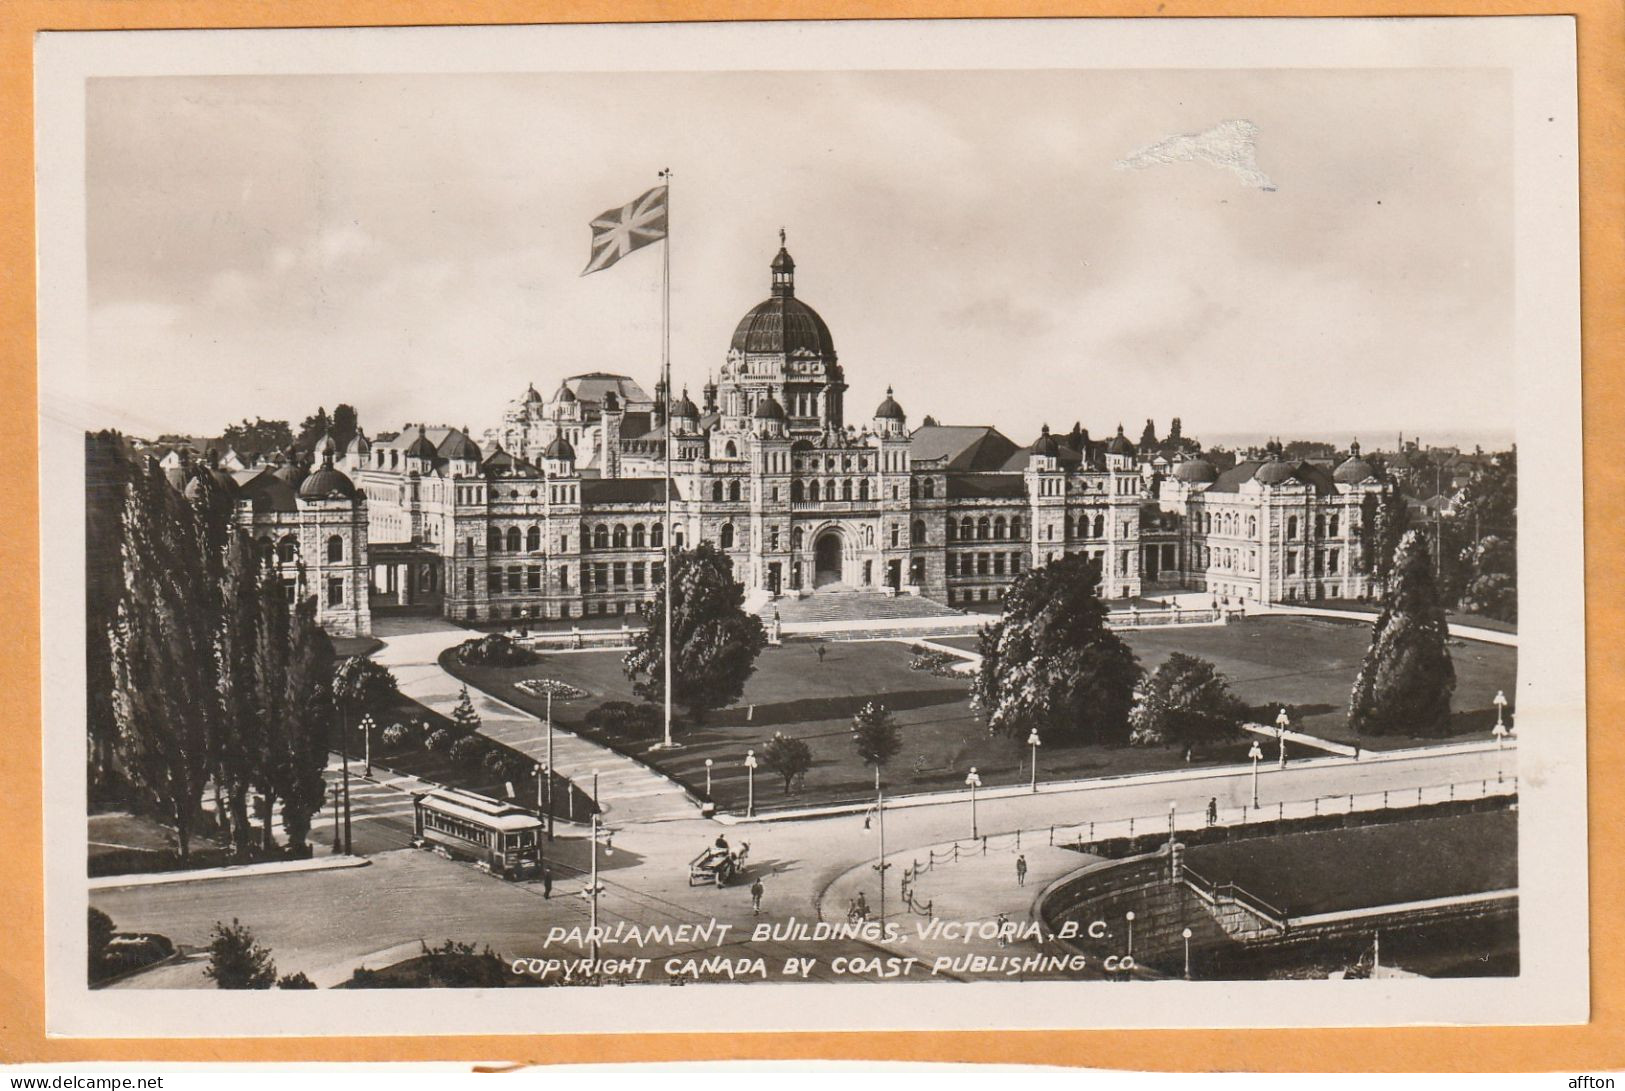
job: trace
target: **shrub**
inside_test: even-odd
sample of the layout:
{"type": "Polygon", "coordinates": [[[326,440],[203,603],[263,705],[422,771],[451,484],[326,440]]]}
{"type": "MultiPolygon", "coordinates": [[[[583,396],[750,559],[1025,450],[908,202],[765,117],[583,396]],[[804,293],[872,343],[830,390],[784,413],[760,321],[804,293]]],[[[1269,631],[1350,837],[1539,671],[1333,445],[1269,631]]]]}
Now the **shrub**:
{"type": "Polygon", "coordinates": [[[382,734],[382,740],[386,746],[397,749],[409,746],[416,742],[416,732],[410,724],[397,722],[392,724],[385,728],[382,734]]]}
{"type": "Polygon", "coordinates": [[[452,731],[446,728],[440,728],[430,733],[425,740],[425,747],[429,750],[435,752],[442,752],[448,750],[455,741],[461,741],[452,731]]]}
{"type": "Polygon", "coordinates": [[[485,767],[497,776],[506,778],[510,766],[514,765],[513,756],[500,746],[490,746],[485,752],[481,760],[485,767]]]}
{"type": "Polygon", "coordinates": [[[663,712],[658,706],[645,703],[636,704],[620,700],[607,702],[589,711],[584,718],[585,726],[608,734],[620,734],[642,737],[663,731],[663,712]]]}
{"type": "Polygon", "coordinates": [[[478,736],[470,735],[456,739],[450,746],[448,755],[453,762],[462,765],[472,765],[481,761],[488,748],[486,741],[478,736]]]}
{"type": "Polygon", "coordinates": [[[234,918],[230,926],[217,921],[213,928],[209,960],[205,973],[221,989],[269,989],[276,980],[276,968],[269,951],[258,945],[249,929],[234,918]]]}
{"type": "Polygon", "coordinates": [[[105,957],[115,929],[114,922],[106,913],[92,906],[88,911],[88,956],[89,978],[94,980],[102,976],[105,957]]]}
{"type": "Polygon", "coordinates": [[[110,939],[103,957],[99,977],[107,977],[128,972],[160,961],[173,955],[175,951],[173,944],[166,936],[148,933],[114,935],[110,939]]]}
{"type": "Polygon", "coordinates": [[[278,989],[314,989],[318,987],[302,972],[296,972],[289,975],[285,975],[279,978],[276,983],[278,989]]]}
{"type": "Polygon", "coordinates": [[[549,695],[561,700],[571,700],[587,696],[587,692],[560,679],[529,679],[514,684],[516,688],[534,697],[543,698],[549,695]]]}
{"type": "Polygon", "coordinates": [[[492,634],[468,640],[458,647],[458,658],[467,665],[502,667],[531,665],[539,661],[539,656],[530,650],[516,643],[503,634],[492,634]]]}

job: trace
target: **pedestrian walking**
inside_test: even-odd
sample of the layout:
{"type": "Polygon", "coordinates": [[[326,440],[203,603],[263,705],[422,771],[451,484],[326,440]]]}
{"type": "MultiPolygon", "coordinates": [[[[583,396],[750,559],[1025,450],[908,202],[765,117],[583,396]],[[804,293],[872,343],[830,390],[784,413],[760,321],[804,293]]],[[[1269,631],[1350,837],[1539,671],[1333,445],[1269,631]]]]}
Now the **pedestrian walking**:
{"type": "Polygon", "coordinates": [[[544,900],[549,899],[551,894],[552,884],[552,878],[550,870],[544,866],[541,876],[544,900]]]}
{"type": "Polygon", "coordinates": [[[1216,797],[1211,797],[1207,805],[1206,820],[1208,825],[1212,826],[1217,824],[1218,812],[1216,797]]]}
{"type": "Polygon", "coordinates": [[[821,666],[824,662],[826,654],[826,648],[820,643],[816,648],[816,653],[821,666]]]}
{"type": "Polygon", "coordinates": [[[1015,865],[1018,886],[1024,886],[1028,867],[1024,854],[1018,856],[1015,865]]]}
{"type": "Polygon", "coordinates": [[[759,876],[758,876],[751,885],[750,890],[753,908],[753,915],[760,916],[761,904],[764,891],[763,885],[759,876]]]}

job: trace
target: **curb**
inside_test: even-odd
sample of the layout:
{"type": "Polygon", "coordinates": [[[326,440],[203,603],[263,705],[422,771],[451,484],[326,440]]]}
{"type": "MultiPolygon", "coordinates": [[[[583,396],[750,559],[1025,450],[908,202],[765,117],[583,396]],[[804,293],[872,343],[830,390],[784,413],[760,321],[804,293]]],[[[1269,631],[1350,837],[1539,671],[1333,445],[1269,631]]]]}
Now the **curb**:
{"type": "Polygon", "coordinates": [[[87,890],[110,889],[249,877],[260,875],[292,874],[369,866],[371,859],[363,856],[344,856],[292,861],[282,861],[186,871],[106,876],[88,879],[87,890]]]}

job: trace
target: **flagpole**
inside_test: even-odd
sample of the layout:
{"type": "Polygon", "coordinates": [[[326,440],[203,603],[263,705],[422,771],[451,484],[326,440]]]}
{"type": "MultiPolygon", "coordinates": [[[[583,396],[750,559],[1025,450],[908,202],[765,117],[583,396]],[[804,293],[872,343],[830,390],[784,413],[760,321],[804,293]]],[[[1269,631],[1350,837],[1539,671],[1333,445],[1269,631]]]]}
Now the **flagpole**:
{"type": "Polygon", "coordinates": [[[665,533],[663,537],[665,557],[664,632],[664,727],[663,748],[673,748],[672,721],[672,602],[675,584],[672,561],[673,522],[672,517],[672,458],[673,436],[670,337],[670,300],[671,170],[667,168],[660,172],[666,184],[666,229],[662,245],[662,332],[664,404],[663,408],[666,431],[665,452],[665,533]]]}

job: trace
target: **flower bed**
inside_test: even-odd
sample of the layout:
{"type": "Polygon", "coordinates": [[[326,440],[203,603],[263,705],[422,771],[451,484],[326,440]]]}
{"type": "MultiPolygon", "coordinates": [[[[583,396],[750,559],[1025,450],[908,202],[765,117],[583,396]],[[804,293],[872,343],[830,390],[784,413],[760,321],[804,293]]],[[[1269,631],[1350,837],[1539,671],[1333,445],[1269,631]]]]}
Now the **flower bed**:
{"type": "Polygon", "coordinates": [[[910,647],[913,657],[909,665],[911,670],[927,672],[938,677],[953,678],[965,678],[965,673],[959,669],[967,662],[964,658],[942,651],[932,649],[917,644],[910,647]]]}
{"type": "Polygon", "coordinates": [[[557,679],[532,679],[514,683],[515,688],[533,697],[544,698],[550,695],[557,700],[570,700],[589,696],[586,691],[557,679]]]}

